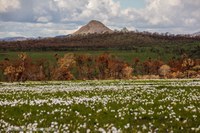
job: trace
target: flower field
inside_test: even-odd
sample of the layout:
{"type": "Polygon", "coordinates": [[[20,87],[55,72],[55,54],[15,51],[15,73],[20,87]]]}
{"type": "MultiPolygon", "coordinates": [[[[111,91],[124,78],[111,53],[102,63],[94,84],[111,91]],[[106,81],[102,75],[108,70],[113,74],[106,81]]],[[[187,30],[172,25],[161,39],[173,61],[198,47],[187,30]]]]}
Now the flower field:
{"type": "Polygon", "coordinates": [[[39,132],[111,132],[117,133],[124,132],[200,132],[200,80],[128,80],[119,80],[111,81],[80,81],[58,82],[36,82],[14,83],[0,83],[0,132],[17,132],[19,131],[30,132],[34,131],[39,132]]]}

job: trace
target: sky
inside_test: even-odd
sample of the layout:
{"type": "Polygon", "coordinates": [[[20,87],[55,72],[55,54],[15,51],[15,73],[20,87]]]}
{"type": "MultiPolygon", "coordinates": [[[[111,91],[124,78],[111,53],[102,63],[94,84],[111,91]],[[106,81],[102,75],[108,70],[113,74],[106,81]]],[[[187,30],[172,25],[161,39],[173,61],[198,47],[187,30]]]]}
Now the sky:
{"type": "Polygon", "coordinates": [[[120,5],[122,9],[130,8],[134,8],[138,9],[146,7],[145,6],[145,0],[114,0],[114,2],[120,2],[120,5]]]}
{"type": "Polygon", "coordinates": [[[0,0],[0,38],[21,36],[28,37],[48,37],[60,35],[65,35],[70,34],[77,30],[83,25],[87,24],[91,20],[99,20],[107,26],[112,29],[121,29],[126,26],[130,30],[134,30],[156,32],[162,33],[169,32],[175,34],[185,34],[194,33],[200,31],[200,0],[0,0]]]}

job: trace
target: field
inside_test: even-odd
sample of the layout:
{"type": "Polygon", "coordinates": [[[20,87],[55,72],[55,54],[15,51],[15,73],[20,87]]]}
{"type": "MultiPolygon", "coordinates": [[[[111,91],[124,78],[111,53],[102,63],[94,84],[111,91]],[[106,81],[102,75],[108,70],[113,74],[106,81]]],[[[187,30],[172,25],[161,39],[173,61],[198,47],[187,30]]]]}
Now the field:
{"type": "Polygon", "coordinates": [[[109,80],[107,81],[80,81],[58,82],[36,82],[14,83],[0,83],[0,132],[23,131],[29,132],[33,131],[54,132],[131,132],[200,132],[200,80],[128,80],[109,80]]]}
{"type": "MultiPolygon", "coordinates": [[[[43,52],[45,51],[37,52],[26,52],[28,56],[35,60],[36,59],[45,59],[51,62],[51,63],[55,63],[56,59],[55,59],[54,55],[57,54],[60,56],[62,56],[67,53],[72,53],[80,55],[85,54],[92,55],[96,56],[102,54],[106,52],[111,54],[122,60],[132,63],[134,57],[135,59],[136,57],[143,61],[147,60],[149,57],[153,59],[163,59],[161,60],[167,61],[173,57],[173,56],[180,57],[171,53],[160,54],[164,52],[157,53],[150,50],[150,48],[141,48],[140,51],[128,50],[129,51],[123,50],[104,50],[94,51],[90,50],[82,51],[51,51],[43,52]]],[[[22,53],[20,52],[12,52],[8,51],[10,52],[0,52],[0,61],[5,60],[3,59],[8,58],[12,60],[17,58],[19,53],[22,53]]]]}

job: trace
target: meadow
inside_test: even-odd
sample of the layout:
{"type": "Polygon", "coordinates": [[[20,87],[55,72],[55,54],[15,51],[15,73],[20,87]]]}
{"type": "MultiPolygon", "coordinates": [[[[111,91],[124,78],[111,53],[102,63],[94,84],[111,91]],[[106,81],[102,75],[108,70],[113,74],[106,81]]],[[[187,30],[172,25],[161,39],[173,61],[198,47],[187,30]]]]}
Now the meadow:
{"type": "MultiPolygon", "coordinates": [[[[157,53],[151,50],[149,49],[151,48],[141,48],[140,51],[128,50],[101,50],[95,51],[91,50],[69,51],[31,51],[25,51],[26,54],[34,60],[41,59],[45,59],[51,62],[51,63],[55,63],[56,61],[54,55],[57,54],[62,57],[63,56],[68,53],[73,53],[79,55],[90,55],[97,56],[104,53],[109,53],[114,56],[122,60],[130,63],[132,62],[134,58],[138,58],[142,61],[144,61],[150,58],[155,59],[161,59],[165,61],[167,61],[173,57],[180,57],[180,56],[170,53],[161,54],[164,52],[161,52],[157,53]]],[[[0,61],[4,60],[6,58],[13,60],[15,60],[21,52],[16,52],[8,51],[10,52],[3,51],[5,52],[0,52],[0,61]]]]}
{"type": "Polygon", "coordinates": [[[90,132],[147,132],[200,132],[200,80],[195,80],[191,79],[185,80],[178,80],[175,79],[171,80],[112,80],[100,81],[96,80],[90,81],[72,81],[30,82],[19,83],[21,82],[10,83],[0,82],[0,132],[24,131],[29,132],[35,131],[38,132],[90,132]]]}

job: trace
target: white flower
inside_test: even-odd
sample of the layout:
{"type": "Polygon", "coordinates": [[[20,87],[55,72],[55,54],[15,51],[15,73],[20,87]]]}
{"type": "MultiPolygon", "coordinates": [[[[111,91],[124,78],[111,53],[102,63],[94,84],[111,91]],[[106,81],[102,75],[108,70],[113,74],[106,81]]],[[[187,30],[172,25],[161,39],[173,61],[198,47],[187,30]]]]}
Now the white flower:
{"type": "Polygon", "coordinates": [[[102,133],[106,133],[106,132],[103,128],[99,128],[98,131],[102,133]]]}

